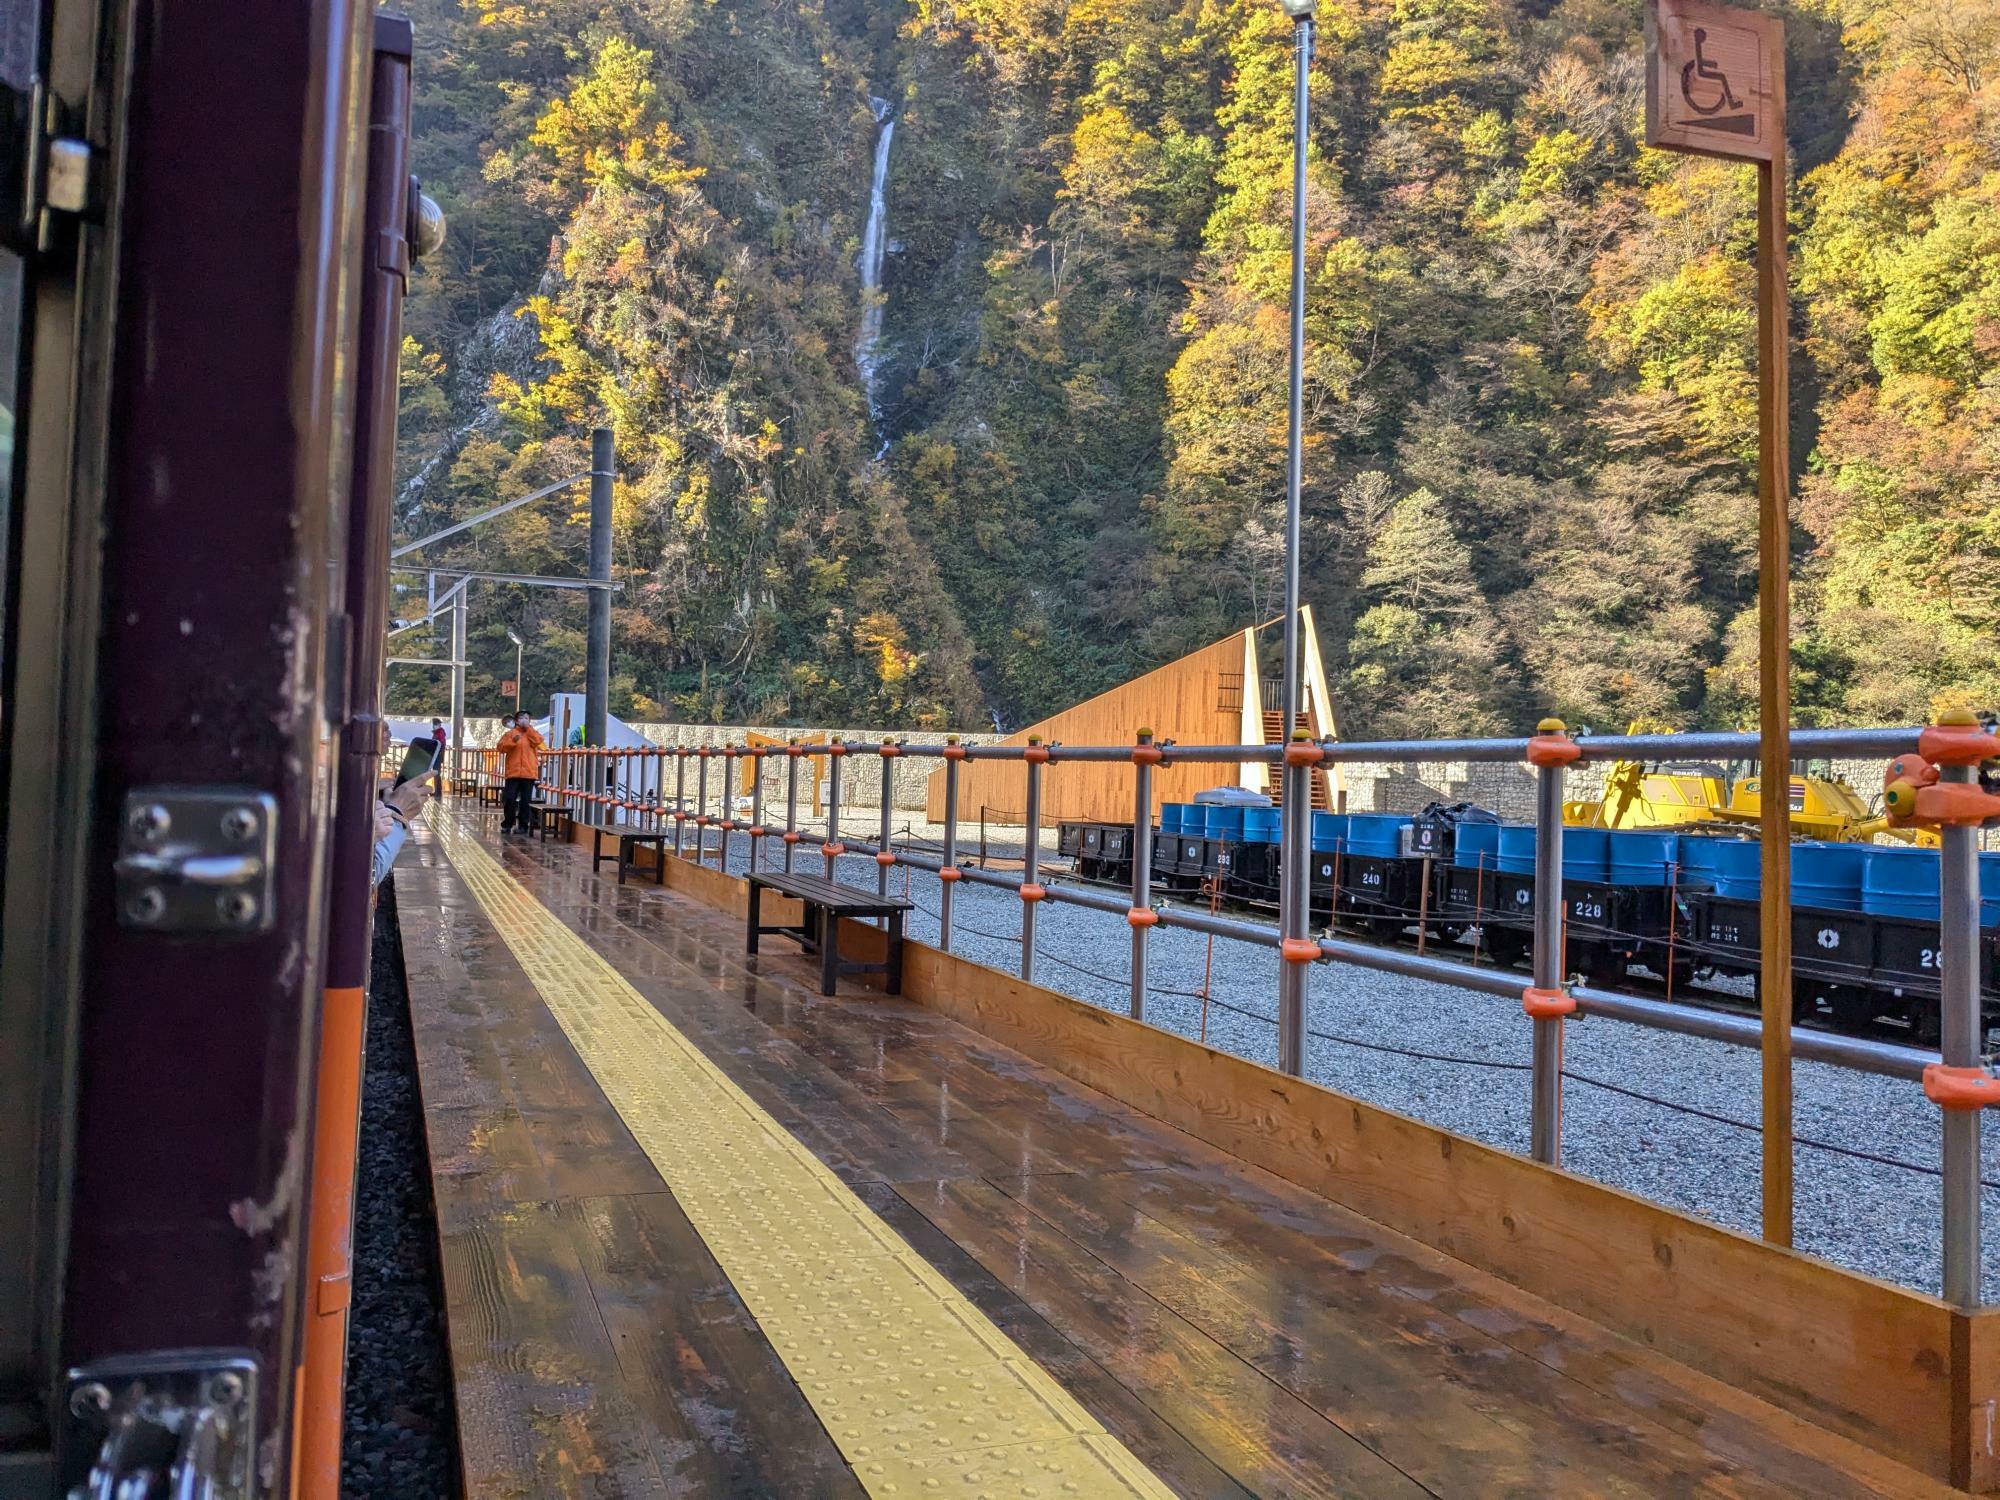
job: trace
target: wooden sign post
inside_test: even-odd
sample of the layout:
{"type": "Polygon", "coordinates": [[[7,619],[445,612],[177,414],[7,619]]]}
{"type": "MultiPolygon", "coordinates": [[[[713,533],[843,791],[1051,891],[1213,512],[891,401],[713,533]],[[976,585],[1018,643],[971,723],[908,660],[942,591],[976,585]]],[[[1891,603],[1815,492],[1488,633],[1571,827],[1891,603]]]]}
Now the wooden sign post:
{"type": "Polygon", "coordinates": [[[1793,1239],[1792,1026],[1790,858],[1790,748],[1788,301],[1784,41],[1782,22],[1765,14],[1688,0],[1649,0],[1646,14],[1647,144],[1660,148],[1755,162],[1758,169],[1758,249],[1760,762],[1763,1229],[1766,1240],[1788,1246],[1793,1239]]]}

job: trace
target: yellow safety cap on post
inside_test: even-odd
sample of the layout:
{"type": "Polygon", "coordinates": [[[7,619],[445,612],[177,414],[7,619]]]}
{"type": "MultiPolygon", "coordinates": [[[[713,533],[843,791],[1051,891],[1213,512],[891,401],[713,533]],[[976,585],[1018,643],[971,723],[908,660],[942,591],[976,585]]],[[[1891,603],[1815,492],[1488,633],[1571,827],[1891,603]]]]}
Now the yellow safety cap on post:
{"type": "Polygon", "coordinates": [[[1537,734],[1555,734],[1567,732],[1567,724],[1558,718],[1548,717],[1540,721],[1537,726],[1537,734]]]}

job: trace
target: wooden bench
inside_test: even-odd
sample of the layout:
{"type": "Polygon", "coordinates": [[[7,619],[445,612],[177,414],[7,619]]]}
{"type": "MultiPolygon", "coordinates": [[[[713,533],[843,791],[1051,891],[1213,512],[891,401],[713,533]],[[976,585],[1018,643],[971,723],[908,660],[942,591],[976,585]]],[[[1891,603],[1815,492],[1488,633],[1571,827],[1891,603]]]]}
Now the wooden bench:
{"type": "Polygon", "coordinates": [[[654,851],[655,885],[664,885],[665,853],[665,840],[670,836],[661,830],[645,830],[631,825],[583,823],[575,825],[586,830],[592,835],[592,866],[593,874],[604,861],[616,859],[619,884],[624,885],[629,872],[640,868],[631,857],[633,849],[650,845],[654,851]],[[613,840],[613,852],[608,854],[603,851],[607,836],[613,840]]]}
{"type": "Polygon", "coordinates": [[[885,973],[888,994],[900,994],[902,978],[903,916],[914,907],[907,899],[884,896],[817,877],[773,871],[754,871],[748,876],[747,954],[756,955],[760,936],[769,933],[793,936],[807,952],[818,952],[821,962],[821,994],[834,996],[840,973],[885,973]],[[881,916],[887,919],[887,961],[882,963],[844,962],[838,956],[838,923],[840,918],[881,916]],[[799,927],[763,925],[760,916],[761,894],[766,889],[801,902],[803,922],[799,927]]]}
{"type": "Polygon", "coordinates": [[[542,841],[546,842],[552,839],[567,840],[575,821],[573,812],[568,807],[546,802],[531,802],[531,811],[542,841]]]}

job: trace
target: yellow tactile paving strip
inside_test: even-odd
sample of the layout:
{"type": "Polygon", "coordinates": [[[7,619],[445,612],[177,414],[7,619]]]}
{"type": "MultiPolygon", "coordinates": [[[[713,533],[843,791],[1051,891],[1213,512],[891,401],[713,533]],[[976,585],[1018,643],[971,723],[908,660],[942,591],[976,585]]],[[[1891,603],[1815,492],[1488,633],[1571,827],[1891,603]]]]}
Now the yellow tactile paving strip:
{"type": "Polygon", "coordinates": [[[827,1169],[688,1041],[613,968],[526,891],[449,812],[431,819],[442,848],[737,1290],[844,1456],[871,1496],[1168,1497],[1173,1493],[827,1169]]]}

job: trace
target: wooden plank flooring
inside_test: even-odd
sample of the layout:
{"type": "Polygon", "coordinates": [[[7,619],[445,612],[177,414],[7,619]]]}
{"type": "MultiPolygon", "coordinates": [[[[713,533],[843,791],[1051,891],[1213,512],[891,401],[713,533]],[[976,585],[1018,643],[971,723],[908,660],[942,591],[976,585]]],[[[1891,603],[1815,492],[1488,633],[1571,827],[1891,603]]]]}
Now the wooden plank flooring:
{"type": "MultiPolygon", "coordinates": [[[[822,1000],[807,962],[783,950],[745,959],[739,922],[666,891],[595,877],[566,847],[517,842],[500,852],[507,871],[621,972],[647,1000],[1167,1484],[1183,1496],[1919,1496],[1951,1493],[1894,1464],[1239,1162],[913,1004],[872,995],[822,1000]]],[[[836,1496],[863,1492],[723,1272],[432,840],[408,850],[396,878],[436,1189],[467,1484],[472,1495],[836,1496]]]]}

